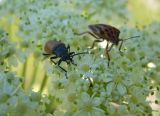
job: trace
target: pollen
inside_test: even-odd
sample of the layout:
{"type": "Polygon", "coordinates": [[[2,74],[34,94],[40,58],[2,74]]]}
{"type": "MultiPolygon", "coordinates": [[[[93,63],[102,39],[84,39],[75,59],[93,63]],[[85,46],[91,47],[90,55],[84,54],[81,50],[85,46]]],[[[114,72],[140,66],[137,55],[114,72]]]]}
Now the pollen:
{"type": "Polygon", "coordinates": [[[93,106],[91,103],[86,103],[84,107],[84,111],[87,112],[91,112],[93,109],[92,105],[93,106]]]}

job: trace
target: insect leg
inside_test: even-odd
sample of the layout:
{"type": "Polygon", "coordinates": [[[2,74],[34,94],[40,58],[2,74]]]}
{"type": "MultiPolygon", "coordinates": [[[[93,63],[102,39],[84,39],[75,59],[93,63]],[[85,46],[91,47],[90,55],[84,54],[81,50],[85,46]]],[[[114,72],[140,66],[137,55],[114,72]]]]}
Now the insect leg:
{"type": "Polygon", "coordinates": [[[69,55],[71,55],[71,56],[75,54],[75,52],[70,52],[69,55]]]}
{"type": "Polygon", "coordinates": [[[60,66],[60,65],[62,61],[61,58],[58,62],[58,67],[62,69],[65,73],[66,80],[67,79],[68,79],[67,75],[67,71],[63,68],[60,66]]]}
{"type": "Polygon", "coordinates": [[[108,65],[109,67],[110,59],[109,52],[112,48],[114,44],[111,45],[109,49],[109,43],[107,41],[106,52],[108,59],[108,65]]]}
{"type": "Polygon", "coordinates": [[[70,45],[68,45],[67,48],[70,53],[70,45]]]}
{"type": "Polygon", "coordinates": [[[41,60],[44,60],[50,56],[52,54],[44,53],[43,52],[44,58],[41,60]]]}
{"type": "Polygon", "coordinates": [[[48,56],[52,54],[44,53],[43,54],[44,56],[48,56]]]}
{"type": "Polygon", "coordinates": [[[56,66],[57,63],[51,59],[55,59],[59,57],[55,56],[52,56],[54,57],[50,57],[50,59],[56,66]]]}
{"type": "Polygon", "coordinates": [[[94,38],[99,39],[101,39],[92,33],[88,31],[84,31],[86,32],[78,33],[74,33],[77,35],[82,35],[87,33],[94,37],[94,38]]]}
{"type": "Polygon", "coordinates": [[[123,42],[123,41],[122,39],[120,44],[119,51],[122,56],[123,52],[121,50],[123,42]]]}
{"type": "Polygon", "coordinates": [[[71,63],[76,66],[77,66],[77,64],[73,62],[75,61],[72,59],[71,58],[71,63]]]}
{"type": "Polygon", "coordinates": [[[103,42],[105,40],[101,40],[98,39],[94,40],[94,41],[90,49],[93,49],[96,42],[103,42]]]}
{"type": "Polygon", "coordinates": [[[95,38],[97,39],[101,39],[100,38],[93,34],[94,33],[88,32],[88,34],[89,34],[95,38]]]}
{"type": "MultiPolygon", "coordinates": [[[[108,59],[108,68],[109,66],[110,61],[109,50],[108,49],[109,43],[107,43],[106,48],[105,48],[108,59]]],[[[111,47],[110,48],[111,50],[111,47]]]]}
{"type": "MultiPolygon", "coordinates": [[[[112,44],[108,50],[108,52],[111,50],[114,44],[112,44]]],[[[108,44],[107,43],[107,45],[108,45],[108,44]]]]}

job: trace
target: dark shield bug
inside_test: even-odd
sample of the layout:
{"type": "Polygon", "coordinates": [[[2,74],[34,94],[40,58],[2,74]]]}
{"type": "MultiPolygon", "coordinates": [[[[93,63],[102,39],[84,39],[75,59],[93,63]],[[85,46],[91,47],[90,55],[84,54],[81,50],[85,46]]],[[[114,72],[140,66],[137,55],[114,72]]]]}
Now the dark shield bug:
{"type": "Polygon", "coordinates": [[[65,73],[66,79],[67,77],[67,72],[64,68],[60,66],[61,62],[64,61],[68,63],[71,62],[73,65],[77,65],[74,63],[73,57],[77,55],[83,54],[87,54],[89,52],[74,53],[76,52],[70,52],[70,48],[69,44],[66,48],[65,44],[60,41],[54,40],[51,40],[47,41],[44,47],[44,48],[45,53],[42,54],[46,56],[51,56],[51,57],[50,58],[50,59],[55,65],[57,64],[65,73]],[[54,62],[56,61],[52,60],[57,58],[60,58],[58,62],[54,62]],[[52,57],[51,55],[53,55],[52,57]]]}
{"type": "Polygon", "coordinates": [[[87,31],[80,33],[74,33],[77,35],[82,35],[87,33],[94,37],[95,38],[97,39],[95,41],[94,39],[93,45],[92,43],[91,49],[93,48],[96,42],[103,42],[105,39],[107,42],[107,44],[105,49],[108,59],[108,67],[109,65],[110,59],[109,52],[112,48],[114,44],[115,45],[118,46],[119,42],[121,42],[119,48],[119,50],[122,54],[121,50],[121,46],[122,48],[123,41],[134,38],[139,37],[141,36],[134,36],[127,39],[121,39],[119,38],[120,32],[118,29],[112,26],[104,24],[92,24],[94,25],[89,25],[88,27],[91,31],[92,32],[88,31],[87,31]],[[111,43],[111,46],[109,46],[109,43],[111,43]]]}

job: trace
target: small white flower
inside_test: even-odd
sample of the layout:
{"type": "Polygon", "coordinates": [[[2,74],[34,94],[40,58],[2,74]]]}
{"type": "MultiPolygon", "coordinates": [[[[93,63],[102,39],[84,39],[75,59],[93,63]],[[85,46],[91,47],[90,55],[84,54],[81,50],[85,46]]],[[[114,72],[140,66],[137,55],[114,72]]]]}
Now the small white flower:
{"type": "Polygon", "coordinates": [[[91,97],[86,93],[82,93],[81,96],[80,100],[79,98],[77,103],[78,111],[73,115],[76,116],[103,116],[105,115],[103,110],[100,108],[99,107],[99,106],[101,102],[100,98],[96,97],[95,98],[93,94],[91,97]]]}

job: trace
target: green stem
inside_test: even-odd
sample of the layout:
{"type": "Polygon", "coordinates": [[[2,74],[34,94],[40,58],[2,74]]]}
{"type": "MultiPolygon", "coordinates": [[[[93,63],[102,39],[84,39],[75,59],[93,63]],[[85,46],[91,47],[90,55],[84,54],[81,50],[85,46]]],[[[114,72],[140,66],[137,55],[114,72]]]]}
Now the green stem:
{"type": "Polygon", "coordinates": [[[42,82],[40,89],[40,93],[42,93],[47,83],[48,77],[46,73],[45,74],[45,75],[42,82]]]}
{"type": "Polygon", "coordinates": [[[36,79],[36,75],[38,71],[38,65],[36,65],[36,67],[34,69],[33,74],[31,80],[32,78],[30,85],[30,87],[33,85],[36,79]]]}
{"type": "Polygon", "coordinates": [[[27,70],[26,72],[27,66],[28,59],[27,58],[23,66],[22,71],[22,76],[24,79],[22,86],[25,90],[25,82],[26,78],[25,80],[26,76],[26,74],[27,70]]]}

